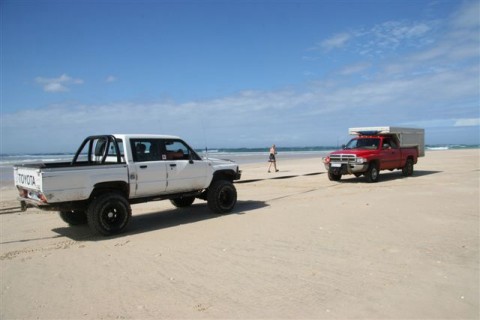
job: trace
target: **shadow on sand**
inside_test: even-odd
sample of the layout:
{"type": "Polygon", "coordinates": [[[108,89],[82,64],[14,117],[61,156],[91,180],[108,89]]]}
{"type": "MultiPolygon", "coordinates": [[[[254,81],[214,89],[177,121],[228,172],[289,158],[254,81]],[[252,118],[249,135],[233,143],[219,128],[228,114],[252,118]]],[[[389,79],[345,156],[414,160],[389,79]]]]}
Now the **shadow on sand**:
{"type": "MultiPolygon", "coordinates": [[[[413,179],[425,176],[435,174],[443,172],[441,171],[415,170],[412,176],[408,177],[404,177],[400,171],[395,171],[391,172],[387,171],[381,171],[379,176],[378,183],[379,183],[401,179],[413,179]]],[[[348,175],[346,176],[342,176],[342,179],[338,182],[345,183],[367,183],[367,179],[363,176],[358,178],[352,175],[348,175]]]]}
{"type": "Polygon", "coordinates": [[[304,176],[311,176],[320,175],[324,173],[322,172],[311,172],[313,173],[308,173],[300,175],[294,175],[278,176],[269,178],[261,179],[251,179],[235,181],[235,184],[243,184],[256,182],[270,180],[276,180],[289,179],[304,176]]]}
{"type": "Polygon", "coordinates": [[[174,209],[148,213],[137,215],[133,214],[125,232],[118,235],[105,237],[93,233],[87,225],[77,226],[69,226],[51,229],[61,236],[67,237],[76,241],[98,241],[119,238],[132,235],[164,229],[211,219],[221,218],[227,216],[236,214],[240,215],[253,212],[257,209],[268,206],[264,201],[238,201],[233,211],[228,214],[216,214],[211,212],[206,203],[195,203],[191,206],[186,208],[174,208],[174,209]]]}

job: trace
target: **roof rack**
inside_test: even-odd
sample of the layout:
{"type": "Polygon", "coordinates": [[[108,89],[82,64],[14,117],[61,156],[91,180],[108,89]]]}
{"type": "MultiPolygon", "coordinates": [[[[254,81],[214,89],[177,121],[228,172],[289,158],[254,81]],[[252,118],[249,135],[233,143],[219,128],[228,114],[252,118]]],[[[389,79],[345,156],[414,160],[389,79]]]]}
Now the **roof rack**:
{"type": "Polygon", "coordinates": [[[382,131],[360,131],[356,133],[361,136],[373,135],[377,135],[382,131]]]}

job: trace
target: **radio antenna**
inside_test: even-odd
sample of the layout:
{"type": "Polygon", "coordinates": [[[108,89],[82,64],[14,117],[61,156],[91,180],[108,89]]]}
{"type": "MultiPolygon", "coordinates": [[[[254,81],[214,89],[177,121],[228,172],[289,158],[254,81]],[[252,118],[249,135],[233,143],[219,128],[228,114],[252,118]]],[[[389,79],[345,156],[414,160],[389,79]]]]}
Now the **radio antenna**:
{"type": "Polygon", "coordinates": [[[203,118],[201,115],[200,117],[202,129],[203,137],[205,148],[205,158],[208,159],[208,155],[207,138],[206,131],[204,123],[203,118]]]}

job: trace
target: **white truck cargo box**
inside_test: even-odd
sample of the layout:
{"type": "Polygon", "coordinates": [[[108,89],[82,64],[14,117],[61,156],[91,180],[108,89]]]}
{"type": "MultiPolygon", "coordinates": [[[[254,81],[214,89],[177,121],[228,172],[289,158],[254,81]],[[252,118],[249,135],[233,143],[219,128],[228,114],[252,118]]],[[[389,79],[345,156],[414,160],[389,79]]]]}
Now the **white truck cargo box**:
{"type": "Polygon", "coordinates": [[[349,128],[349,134],[353,135],[366,134],[378,135],[385,134],[392,134],[396,135],[400,143],[400,147],[418,146],[419,152],[419,156],[421,157],[425,155],[424,138],[424,129],[414,128],[395,127],[387,126],[382,126],[378,127],[361,127],[349,128]]]}

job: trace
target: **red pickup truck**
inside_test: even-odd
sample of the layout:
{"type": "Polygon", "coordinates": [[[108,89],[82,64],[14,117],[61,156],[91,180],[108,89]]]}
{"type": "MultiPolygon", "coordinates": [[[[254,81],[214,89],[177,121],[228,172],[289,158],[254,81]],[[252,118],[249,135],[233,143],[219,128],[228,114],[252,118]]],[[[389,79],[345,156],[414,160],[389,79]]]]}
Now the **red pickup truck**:
{"type": "Polygon", "coordinates": [[[333,152],[323,159],[325,167],[328,172],[328,176],[331,181],[339,181],[344,174],[352,174],[358,177],[364,174],[368,182],[377,182],[380,170],[390,170],[401,169],[404,176],[412,176],[414,169],[414,164],[416,164],[419,156],[424,156],[424,129],[419,129],[388,127],[369,127],[365,128],[350,128],[349,133],[358,135],[340,150],[333,152]]]}

